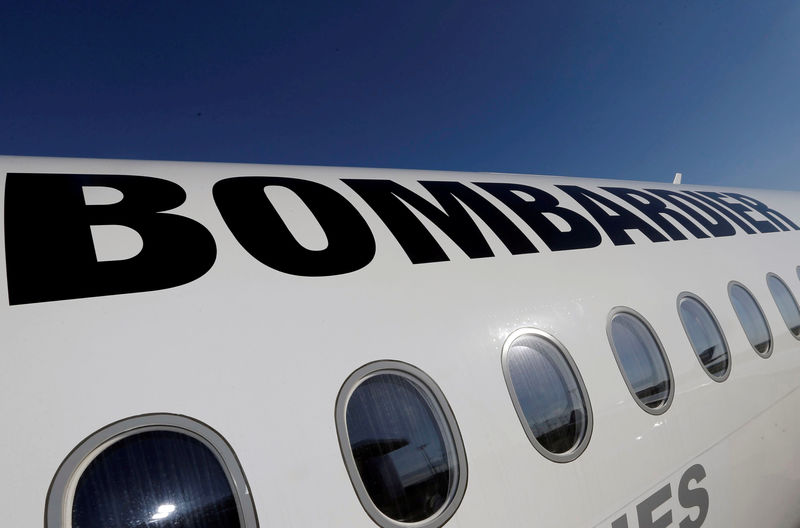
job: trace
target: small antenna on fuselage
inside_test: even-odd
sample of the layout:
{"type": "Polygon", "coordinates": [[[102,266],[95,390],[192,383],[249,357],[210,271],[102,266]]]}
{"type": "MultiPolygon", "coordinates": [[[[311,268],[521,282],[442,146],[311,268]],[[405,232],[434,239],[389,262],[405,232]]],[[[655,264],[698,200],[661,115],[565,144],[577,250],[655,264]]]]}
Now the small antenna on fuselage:
{"type": "Polygon", "coordinates": [[[681,184],[682,178],[682,173],[675,173],[673,184],[677,185],[681,184]]]}

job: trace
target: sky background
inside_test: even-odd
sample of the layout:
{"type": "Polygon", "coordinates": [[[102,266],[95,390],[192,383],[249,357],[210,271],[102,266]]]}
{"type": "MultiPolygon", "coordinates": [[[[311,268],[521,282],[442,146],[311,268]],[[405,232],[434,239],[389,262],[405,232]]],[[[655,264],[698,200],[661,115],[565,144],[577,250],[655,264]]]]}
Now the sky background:
{"type": "Polygon", "coordinates": [[[37,2],[0,1],[0,154],[355,166],[529,173],[665,181],[682,171],[684,182],[800,190],[800,5],[797,0],[477,1],[415,0],[235,2],[118,0],[37,2]]]}

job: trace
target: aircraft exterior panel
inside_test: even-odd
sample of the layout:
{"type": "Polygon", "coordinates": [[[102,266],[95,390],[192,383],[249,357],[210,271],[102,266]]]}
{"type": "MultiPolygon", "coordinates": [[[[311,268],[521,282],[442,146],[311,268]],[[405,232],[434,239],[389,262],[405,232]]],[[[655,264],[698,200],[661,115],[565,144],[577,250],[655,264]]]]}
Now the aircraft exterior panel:
{"type": "MultiPolygon", "coordinates": [[[[360,504],[343,461],[335,421],[336,400],[343,383],[357,369],[376,360],[401,361],[416,366],[436,382],[455,416],[466,451],[468,482],[463,500],[447,525],[462,527],[510,526],[600,527],[641,526],[642,504],[659,491],[651,525],[678,526],[683,519],[696,520],[701,508],[683,506],[681,478],[698,463],[706,476],[688,486],[708,491],[707,515],[701,526],[796,526],[800,521],[800,342],[789,332],[767,288],[766,273],[777,273],[797,296],[800,292],[800,230],[747,233],[738,225],[733,236],[696,238],[685,226],[674,225],[687,239],[675,240],[643,213],[602,188],[655,189],[741,194],[767,205],[796,224],[800,223],[800,197],[798,193],[544,176],[256,165],[0,157],[0,203],[5,203],[5,226],[0,232],[0,366],[0,412],[4,426],[0,463],[3,479],[0,504],[7,527],[40,524],[49,487],[59,465],[84,438],[114,421],[151,412],[186,415],[212,426],[231,444],[246,474],[261,527],[375,527],[360,504]],[[35,180],[41,174],[140,175],[175,183],[186,192],[185,201],[169,212],[192,220],[208,231],[216,248],[211,268],[186,283],[161,289],[30,302],[11,303],[8,237],[11,173],[35,180]],[[374,256],[356,270],[328,275],[306,276],[277,270],[255,258],[232,232],[215,199],[215,183],[243,177],[275,177],[319,183],[335,192],[361,215],[374,239],[374,256]],[[583,380],[594,418],[588,447],[573,461],[558,464],[533,449],[510,400],[500,360],[505,338],[524,327],[553,335],[568,351],[583,380]],[[460,182],[490,203],[523,234],[537,250],[512,254],[505,242],[473,209],[468,211],[494,256],[471,257],[428,218],[413,212],[448,259],[415,264],[377,211],[346,180],[389,180],[437,205],[422,182],[460,182]],[[663,345],[674,377],[674,394],[669,408],[658,416],[643,411],[628,392],[606,335],[609,315],[615,307],[629,307],[647,319],[663,345]],[[514,211],[476,183],[520,184],[544,191],[594,226],[602,241],[597,246],[556,251],[514,211]],[[700,366],[678,316],[676,300],[683,291],[697,295],[714,312],[730,348],[731,371],[725,382],[714,382],[700,366]],[[576,186],[605,197],[651,227],[666,240],[657,242],[640,229],[623,230],[633,243],[616,245],[598,220],[558,185],[576,186]],[[729,281],[744,283],[761,305],[775,340],[770,358],[760,357],[747,340],[728,296],[729,281]]],[[[290,232],[318,251],[326,245],[315,219],[289,191],[269,194],[277,210],[291,219],[290,232]]],[[[129,258],[150,243],[124,227],[94,240],[96,253],[129,258]]],[[[253,227],[269,247],[275,225],[254,214],[253,227]]],[[[38,269],[57,269],[73,256],[53,253],[38,269]]],[[[119,199],[118,192],[91,190],[99,205],[119,199]]],[[[37,259],[49,253],[35,240],[37,259]]],[[[755,221],[770,221],[751,209],[755,221]]]]}

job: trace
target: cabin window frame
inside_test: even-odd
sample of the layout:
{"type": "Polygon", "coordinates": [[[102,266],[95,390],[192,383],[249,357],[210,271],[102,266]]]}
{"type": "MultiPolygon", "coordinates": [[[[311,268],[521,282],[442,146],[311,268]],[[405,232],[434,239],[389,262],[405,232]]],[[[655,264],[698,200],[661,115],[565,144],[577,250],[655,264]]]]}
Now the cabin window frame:
{"type": "Polygon", "coordinates": [[[394,360],[378,360],[362,366],[349,375],[339,390],[335,405],[335,422],[340,449],[347,473],[361,506],[372,520],[383,528],[438,528],[448,522],[458,509],[466,492],[468,476],[468,465],[463,439],[454,414],[443,392],[432,378],[420,369],[410,364],[394,360]],[[346,415],[350,398],[363,381],[382,374],[397,375],[411,382],[427,402],[443,435],[449,434],[452,439],[452,451],[447,454],[455,466],[455,483],[449,491],[446,504],[429,517],[415,522],[404,522],[393,519],[382,512],[372,500],[363,482],[354,457],[349,438],[346,415]]]}
{"type": "Polygon", "coordinates": [[[617,306],[612,309],[607,317],[606,332],[608,340],[620,373],[635,403],[643,410],[649,414],[658,416],[664,414],[670,408],[675,396],[676,388],[675,378],[673,372],[670,361],[662,342],[651,324],[645,317],[635,310],[626,306],[617,306]],[[667,399],[659,407],[653,408],[648,406],[639,399],[629,379],[626,371],[620,359],[618,350],[612,334],[612,323],[615,317],[621,314],[626,314],[634,318],[643,324],[655,342],[660,356],[664,362],[669,384],[669,390],[667,399]]]}
{"type": "Polygon", "coordinates": [[[156,431],[170,431],[188,436],[202,443],[215,456],[227,478],[233,496],[237,506],[241,528],[258,528],[259,524],[251,490],[239,460],[230,444],[218,432],[208,425],[188,416],[168,413],[154,413],[129,417],[110,424],[94,432],[79,443],[67,456],[56,471],[48,491],[45,507],[45,528],[72,528],[72,516],[73,500],[83,473],[106,449],[121,440],[142,433],[156,431]]]}
{"type": "Polygon", "coordinates": [[[543,456],[549,460],[559,463],[567,463],[575,460],[585,451],[590,441],[593,429],[593,416],[591,403],[584,381],[576,364],[564,345],[552,335],[544,331],[534,328],[520,328],[511,333],[506,339],[502,348],[501,357],[502,369],[506,385],[515,410],[525,432],[532,446],[543,456]],[[519,400],[511,375],[508,359],[508,353],[515,341],[521,337],[528,335],[543,339],[555,347],[567,364],[571,374],[578,386],[586,417],[583,435],[579,442],[568,451],[564,453],[555,453],[550,451],[539,442],[529,424],[527,418],[519,400]]]}
{"type": "Polygon", "coordinates": [[[751,347],[758,356],[765,359],[769,358],[773,353],[775,348],[774,337],[769,321],[758,299],[749,288],[739,281],[733,280],[728,283],[728,296],[733,310],[747,340],[751,347]],[[766,352],[760,353],[750,341],[750,337],[744,329],[744,325],[738,313],[733,305],[732,293],[733,287],[738,287],[745,291],[754,303],[761,318],[767,329],[769,340],[769,346],[766,352]]]}
{"type": "Polygon", "coordinates": [[[692,292],[684,291],[678,295],[676,302],[676,306],[678,313],[678,317],[684,330],[684,333],[697,360],[704,372],[708,375],[710,379],[720,384],[729,378],[733,365],[731,349],[728,343],[724,332],[716,316],[707,303],[700,297],[692,292]],[[690,299],[698,303],[706,312],[710,317],[717,331],[721,338],[727,357],[728,364],[725,373],[721,376],[714,376],[703,362],[700,357],[691,338],[686,324],[681,314],[681,304],[684,299],[690,299]]]}
{"type": "Polygon", "coordinates": [[[785,318],[783,312],[780,307],[769,285],[769,280],[771,277],[777,280],[786,290],[788,292],[796,310],[800,313],[800,306],[794,293],[788,285],[786,281],[776,273],[772,272],[766,273],[767,288],[780,315],[785,327],[787,328],[789,334],[797,340],[800,340],[800,333],[796,334],[789,325],[789,323],[785,318]]]}

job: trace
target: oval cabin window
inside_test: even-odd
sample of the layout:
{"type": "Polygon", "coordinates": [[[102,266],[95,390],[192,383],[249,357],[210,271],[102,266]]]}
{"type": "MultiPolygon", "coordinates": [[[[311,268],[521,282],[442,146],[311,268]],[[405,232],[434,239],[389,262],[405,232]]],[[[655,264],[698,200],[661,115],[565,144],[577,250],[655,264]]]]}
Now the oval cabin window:
{"type": "Polygon", "coordinates": [[[78,480],[72,508],[72,528],[145,527],[158,527],[240,528],[241,524],[235,499],[224,470],[214,455],[202,442],[185,434],[172,431],[150,431],[125,437],[109,446],[92,461],[78,480]]]}
{"type": "Polygon", "coordinates": [[[521,329],[510,335],[503,350],[503,370],[512,401],[527,435],[533,446],[542,454],[553,461],[564,462],[574,460],[585,449],[590,436],[592,424],[591,410],[583,382],[577,369],[568,353],[553,337],[537,330],[521,329]]]}
{"type": "Polygon", "coordinates": [[[367,512],[379,525],[387,527],[402,526],[412,523],[419,527],[442,526],[455,511],[463,495],[466,484],[466,458],[455,420],[441,393],[430,378],[410,365],[391,361],[381,361],[363,367],[354,373],[343,386],[337,406],[337,420],[345,463],[361,502],[367,512]]]}
{"type": "Polygon", "coordinates": [[[794,337],[800,338],[800,310],[792,293],[782,279],[774,274],[770,273],[767,277],[767,283],[774,300],[786,325],[794,337]]]}
{"type": "Polygon", "coordinates": [[[628,309],[617,309],[612,312],[608,328],[608,337],[620,370],[628,388],[637,404],[644,410],[652,414],[660,414],[666,411],[671,402],[673,394],[672,374],[668,361],[661,345],[650,325],[639,315],[628,309]]]}
{"type": "Polygon", "coordinates": [[[732,305],[747,338],[754,350],[762,357],[769,357],[772,350],[772,338],[769,326],[760,306],[754,297],[743,285],[734,282],[729,285],[729,295],[732,305]]]}
{"type": "Polygon", "coordinates": [[[254,509],[244,478],[233,454],[225,442],[211,429],[186,417],[170,415],[136,417],[110,426],[84,441],[67,459],[54,480],[46,515],[48,528],[253,528],[257,526],[254,509]],[[75,489],[71,496],[64,496],[69,489],[75,489]],[[61,507],[62,496],[68,508],[61,507]]]}
{"type": "Polygon", "coordinates": [[[727,344],[717,321],[710,309],[697,297],[692,294],[684,293],[678,298],[678,310],[681,321],[696,356],[707,374],[715,381],[721,382],[727,378],[730,372],[730,357],[727,344]]]}

